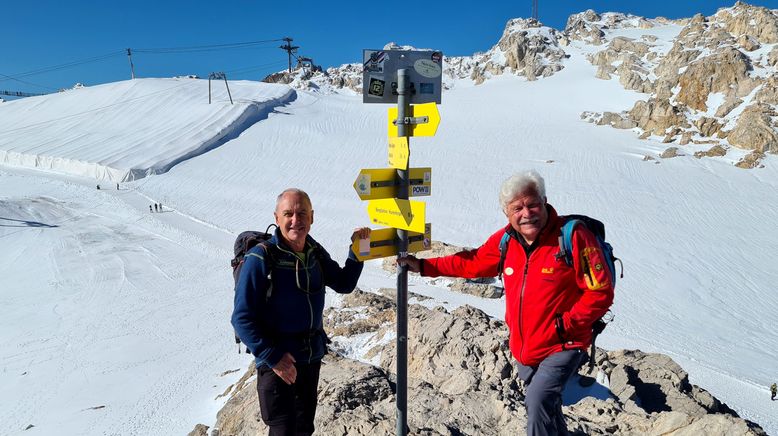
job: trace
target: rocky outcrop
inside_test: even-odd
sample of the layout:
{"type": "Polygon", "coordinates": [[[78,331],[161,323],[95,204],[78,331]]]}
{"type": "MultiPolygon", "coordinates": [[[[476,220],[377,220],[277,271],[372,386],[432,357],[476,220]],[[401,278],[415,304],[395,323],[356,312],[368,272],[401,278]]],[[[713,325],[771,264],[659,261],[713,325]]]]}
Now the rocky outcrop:
{"type": "Polygon", "coordinates": [[[773,107],[769,105],[759,103],[747,107],[739,117],[735,128],[729,133],[727,138],[730,143],[735,146],[746,149],[750,149],[762,152],[778,153],[778,133],[772,118],[778,116],[778,112],[773,107]]]}
{"type": "Polygon", "coordinates": [[[688,65],[685,71],[679,77],[680,90],[677,96],[677,100],[692,109],[703,112],[707,111],[706,101],[710,93],[732,94],[740,98],[751,92],[757,83],[748,76],[748,72],[751,68],[748,58],[740,51],[733,47],[724,47],[715,53],[696,60],[688,65]]]}
{"type": "Polygon", "coordinates": [[[655,135],[663,136],[667,133],[667,129],[679,126],[689,127],[681,107],[671,104],[667,99],[652,98],[647,101],[638,101],[629,112],[629,118],[636,123],[638,127],[655,135]]]}
{"type": "Polygon", "coordinates": [[[648,93],[652,88],[652,83],[648,78],[649,73],[648,64],[644,60],[650,52],[650,46],[646,43],[623,37],[616,37],[611,40],[607,48],[592,55],[588,56],[589,61],[598,68],[596,77],[605,80],[610,79],[613,74],[618,75],[620,83],[627,89],[648,93]]]}
{"type": "MultiPolygon", "coordinates": [[[[533,19],[513,19],[508,21],[501,37],[491,49],[484,53],[477,53],[472,56],[453,57],[443,56],[443,89],[450,89],[457,79],[470,79],[476,84],[480,84],[492,77],[508,73],[523,77],[531,81],[544,77],[548,77],[564,68],[563,61],[567,56],[560,46],[567,39],[563,33],[546,26],[533,19]]],[[[298,89],[314,90],[320,92],[336,92],[345,89],[362,94],[362,63],[353,63],[334,68],[329,68],[325,71],[311,71],[295,70],[289,73],[283,71],[266,77],[263,81],[275,83],[286,83],[298,89]]],[[[390,43],[382,47],[386,50],[417,50],[410,46],[400,46],[394,43],[390,43]]]]}
{"type": "Polygon", "coordinates": [[[772,44],[778,42],[778,16],[775,12],[763,7],[754,6],[738,1],[733,8],[719,10],[715,16],[717,22],[723,23],[724,27],[726,31],[737,37],[745,36],[755,39],[758,43],[765,44],[772,44]]]}
{"type": "MultiPolygon", "coordinates": [[[[641,130],[640,137],[661,136],[664,142],[674,142],[679,145],[709,143],[719,145],[705,152],[695,152],[696,156],[721,156],[729,145],[750,150],[775,153],[778,127],[774,117],[778,103],[777,80],[774,67],[778,62],[778,48],[760,55],[762,45],[775,43],[778,36],[778,12],[737,2],[734,7],[721,9],[710,18],[699,14],[685,21],[669,52],[662,53],[661,46],[649,39],[639,41],[622,37],[608,38],[607,32],[601,39],[608,42],[607,48],[589,56],[590,62],[597,67],[596,77],[607,80],[617,75],[623,88],[651,94],[648,98],[637,102],[624,118],[634,123],[641,130]]],[[[574,21],[577,34],[599,23],[602,30],[604,18],[589,14],[579,14],[574,21]]],[[[593,116],[589,111],[581,118],[619,128],[631,125],[619,121],[611,112],[593,116]]]]}
{"type": "Polygon", "coordinates": [[[765,157],[764,153],[757,151],[753,151],[741,159],[736,165],[737,167],[745,169],[750,169],[760,167],[764,167],[761,164],[761,160],[765,157]]]}
{"type": "Polygon", "coordinates": [[[539,77],[548,77],[563,68],[562,61],[566,56],[565,52],[559,46],[559,41],[563,36],[554,29],[544,26],[535,19],[515,19],[509,20],[498,43],[487,52],[482,55],[473,56],[475,63],[469,76],[477,85],[490,77],[503,74],[507,70],[524,77],[528,80],[535,80],[539,77]]]}
{"type": "MultiPolygon", "coordinates": [[[[408,353],[408,422],[411,435],[513,435],[523,433],[526,423],[523,388],[516,376],[516,365],[508,350],[505,324],[472,307],[463,306],[450,313],[441,308],[431,309],[412,304],[409,308],[408,353]]],[[[667,356],[625,350],[609,352],[598,350],[597,357],[600,382],[585,389],[577,385],[578,377],[571,381],[577,396],[563,407],[569,430],[576,434],[712,434],[765,435],[757,425],[744,420],[705,391],[689,383],[687,374],[667,356]]],[[[363,435],[392,434],[395,429],[395,410],[394,341],[377,340],[370,349],[379,365],[372,365],[337,354],[327,356],[322,367],[316,421],[318,435],[363,435]]],[[[216,426],[218,436],[259,434],[267,430],[257,418],[258,409],[254,370],[252,366],[232,389],[230,399],[218,415],[216,426]]],[[[345,299],[343,307],[327,310],[327,329],[334,330],[335,324],[350,323],[393,309],[393,301],[380,295],[356,292],[345,299]]],[[[378,338],[395,327],[390,317],[375,324],[375,329],[354,334],[359,338],[372,334],[378,338]]]]}
{"type": "Polygon", "coordinates": [[[679,151],[677,147],[669,147],[660,154],[660,157],[664,159],[671,158],[673,158],[679,156],[679,151]]]}
{"type": "Polygon", "coordinates": [[[564,32],[569,39],[582,41],[588,44],[595,45],[601,45],[603,42],[604,33],[601,29],[601,25],[595,24],[602,19],[595,11],[590,9],[581,13],[572,15],[568,18],[564,32]]]}
{"type": "Polygon", "coordinates": [[[727,152],[725,148],[718,144],[712,147],[706,151],[698,151],[694,153],[694,157],[698,158],[707,157],[718,157],[725,156],[727,152]]]}

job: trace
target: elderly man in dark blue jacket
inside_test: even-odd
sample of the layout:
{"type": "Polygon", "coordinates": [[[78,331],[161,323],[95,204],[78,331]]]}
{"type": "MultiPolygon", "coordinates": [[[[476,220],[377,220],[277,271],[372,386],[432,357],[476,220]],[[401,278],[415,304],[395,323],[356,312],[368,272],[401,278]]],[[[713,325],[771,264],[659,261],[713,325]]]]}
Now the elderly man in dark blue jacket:
{"type": "MultiPolygon", "coordinates": [[[[317,401],[317,389],[321,360],[326,351],[327,337],[323,330],[322,318],[326,285],[339,293],[350,293],[355,288],[363,267],[349,248],[349,256],[343,268],[309,235],[314,216],[311,201],[306,193],[298,189],[287,189],[279,195],[274,214],[278,228],[268,244],[257,245],[247,253],[237,282],[232,323],[239,337],[255,357],[258,376],[257,385],[261,416],[269,428],[269,435],[311,435],[314,430],[314,420],[317,401]]],[[[370,228],[359,228],[354,231],[352,239],[369,237],[370,228]]]]}

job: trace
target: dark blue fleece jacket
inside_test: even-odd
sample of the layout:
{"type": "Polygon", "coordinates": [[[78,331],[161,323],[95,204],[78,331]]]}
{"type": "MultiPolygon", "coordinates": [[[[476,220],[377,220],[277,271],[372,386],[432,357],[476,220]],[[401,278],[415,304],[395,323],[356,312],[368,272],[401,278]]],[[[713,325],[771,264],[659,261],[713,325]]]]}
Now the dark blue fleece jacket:
{"type": "Polygon", "coordinates": [[[363,267],[349,248],[349,256],[343,268],[309,235],[306,239],[304,261],[282,242],[277,229],[275,234],[269,241],[269,257],[263,245],[257,245],[247,253],[236,286],[232,323],[239,337],[255,357],[257,367],[274,367],[285,353],[289,351],[299,364],[320,361],[326,350],[326,336],[323,331],[322,318],[325,296],[325,285],[340,293],[350,293],[355,288],[363,267]],[[272,287],[268,295],[268,289],[271,285],[270,274],[272,278],[272,287]]]}

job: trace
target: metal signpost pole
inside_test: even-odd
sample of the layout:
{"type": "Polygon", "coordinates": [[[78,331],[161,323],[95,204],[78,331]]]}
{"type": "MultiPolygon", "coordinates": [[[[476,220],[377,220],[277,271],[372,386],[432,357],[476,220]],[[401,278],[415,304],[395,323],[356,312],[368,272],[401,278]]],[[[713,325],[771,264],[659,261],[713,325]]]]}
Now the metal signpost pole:
{"type": "MultiPolygon", "coordinates": [[[[397,284],[396,318],[397,322],[397,335],[396,339],[397,359],[396,371],[397,375],[396,393],[397,405],[397,436],[407,436],[407,341],[408,267],[404,265],[398,269],[397,284]]],[[[397,72],[398,111],[397,124],[398,137],[404,137],[407,133],[407,127],[404,121],[407,116],[410,97],[408,93],[408,71],[400,68],[397,72]]],[[[396,198],[408,200],[409,183],[407,170],[397,169],[399,184],[396,198]]],[[[407,256],[408,246],[408,231],[399,229],[397,231],[399,239],[398,254],[401,258],[407,256]]]]}
{"type": "MultiPolygon", "coordinates": [[[[426,222],[425,202],[411,201],[408,197],[431,196],[431,168],[409,168],[409,140],[411,136],[434,136],[440,120],[437,104],[441,103],[443,54],[437,51],[393,50],[364,50],[363,51],[363,103],[397,104],[397,108],[389,107],[387,112],[388,142],[387,155],[390,168],[362,169],[353,185],[360,199],[369,201],[367,211],[372,223],[388,227],[374,230],[368,240],[353,241],[352,249],[359,260],[368,260],[395,255],[404,259],[408,254],[431,249],[431,223],[426,222]]],[[[406,436],[409,432],[408,421],[408,266],[400,266],[397,275],[396,320],[396,436],[406,436]]]]}

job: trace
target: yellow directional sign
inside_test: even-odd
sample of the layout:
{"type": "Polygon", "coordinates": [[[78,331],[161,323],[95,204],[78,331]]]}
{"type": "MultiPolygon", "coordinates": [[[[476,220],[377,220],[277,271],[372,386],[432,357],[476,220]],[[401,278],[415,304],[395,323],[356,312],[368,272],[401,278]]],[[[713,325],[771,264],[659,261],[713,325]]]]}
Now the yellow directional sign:
{"type": "Polygon", "coordinates": [[[389,137],[388,156],[388,162],[391,167],[402,170],[408,170],[409,152],[408,137],[389,137]]]}
{"type": "MultiPolygon", "coordinates": [[[[381,168],[379,169],[362,169],[359,174],[353,185],[356,192],[362,200],[369,200],[395,197],[397,193],[397,187],[399,183],[397,172],[394,168],[381,168]]],[[[408,197],[428,196],[431,195],[431,167],[423,168],[410,168],[408,172],[409,182],[408,197]]]]}
{"type": "MultiPolygon", "coordinates": [[[[409,113],[407,116],[411,122],[408,126],[408,136],[434,136],[440,121],[440,117],[436,103],[426,103],[409,106],[409,113]]],[[[397,107],[392,107],[388,109],[388,137],[397,137],[397,126],[395,123],[398,113],[397,107]]]]}
{"type": "MultiPolygon", "coordinates": [[[[368,241],[355,240],[352,245],[352,250],[360,261],[363,261],[397,255],[398,251],[397,243],[399,242],[396,229],[392,228],[373,229],[368,241]]],[[[425,223],[425,233],[408,232],[408,253],[414,253],[431,249],[431,223],[425,223]]]]}
{"type": "Polygon", "coordinates": [[[415,201],[392,198],[384,199],[370,200],[368,204],[368,214],[371,220],[374,224],[423,233],[425,224],[425,203],[419,201],[415,201]]]}

